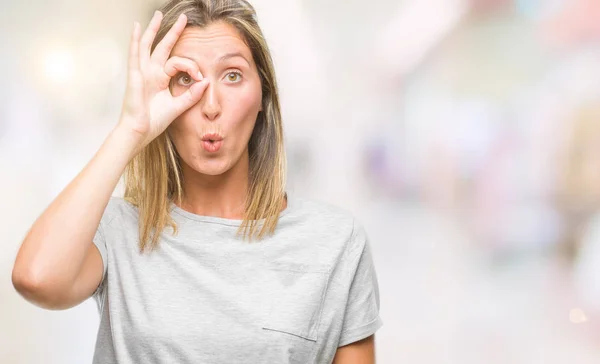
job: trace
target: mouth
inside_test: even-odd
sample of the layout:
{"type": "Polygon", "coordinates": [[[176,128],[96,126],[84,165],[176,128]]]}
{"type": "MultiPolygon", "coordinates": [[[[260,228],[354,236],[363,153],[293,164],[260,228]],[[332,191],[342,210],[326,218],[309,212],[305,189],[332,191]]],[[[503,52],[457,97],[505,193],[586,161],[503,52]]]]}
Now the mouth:
{"type": "Polygon", "coordinates": [[[213,143],[224,140],[223,139],[223,138],[220,134],[216,133],[208,133],[204,135],[203,135],[201,139],[204,142],[208,142],[213,143]]]}
{"type": "Polygon", "coordinates": [[[216,133],[208,133],[204,135],[203,135],[201,139],[203,148],[208,152],[214,153],[218,151],[221,147],[223,143],[223,138],[220,134],[216,133]]]}

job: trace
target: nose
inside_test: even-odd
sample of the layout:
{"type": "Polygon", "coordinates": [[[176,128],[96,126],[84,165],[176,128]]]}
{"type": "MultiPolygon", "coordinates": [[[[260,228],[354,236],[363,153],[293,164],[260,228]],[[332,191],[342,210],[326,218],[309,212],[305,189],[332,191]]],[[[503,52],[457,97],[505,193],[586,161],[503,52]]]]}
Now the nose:
{"type": "Polygon", "coordinates": [[[221,106],[219,101],[219,97],[217,87],[212,85],[212,81],[207,87],[204,92],[202,99],[202,111],[204,115],[208,120],[212,121],[218,118],[221,112],[221,106]]]}

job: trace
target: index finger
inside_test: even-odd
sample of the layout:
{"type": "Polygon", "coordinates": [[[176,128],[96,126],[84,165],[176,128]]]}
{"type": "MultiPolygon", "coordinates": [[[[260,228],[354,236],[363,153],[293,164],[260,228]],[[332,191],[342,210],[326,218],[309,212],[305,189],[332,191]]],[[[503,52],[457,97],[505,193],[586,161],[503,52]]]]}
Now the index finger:
{"type": "Polygon", "coordinates": [[[187,17],[183,12],[168,32],[155,48],[152,54],[151,59],[155,62],[161,65],[164,65],[168,58],[174,46],[185,28],[187,24],[187,17]]]}

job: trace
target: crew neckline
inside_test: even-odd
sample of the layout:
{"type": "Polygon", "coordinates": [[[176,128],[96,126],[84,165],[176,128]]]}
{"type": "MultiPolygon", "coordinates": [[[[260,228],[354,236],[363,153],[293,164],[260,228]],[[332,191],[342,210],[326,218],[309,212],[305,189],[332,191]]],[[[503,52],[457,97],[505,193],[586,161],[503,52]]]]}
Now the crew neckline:
{"type": "MultiPolygon", "coordinates": [[[[243,219],[232,219],[228,218],[205,215],[201,215],[193,213],[182,208],[178,206],[172,201],[170,204],[172,211],[185,218],[197,221],[233,226],[239,226],[243,223],[243,219]]],[[[287,201],[287,205],[285,209],[280,212],[279,217],[280,219],[285,216],[288,215],[295,206],[295,198],[286,190],[287,201]]],[[[264,218],[258,220],[257,219],[258,223],[262,223],[266,220],[264,218]]]]}

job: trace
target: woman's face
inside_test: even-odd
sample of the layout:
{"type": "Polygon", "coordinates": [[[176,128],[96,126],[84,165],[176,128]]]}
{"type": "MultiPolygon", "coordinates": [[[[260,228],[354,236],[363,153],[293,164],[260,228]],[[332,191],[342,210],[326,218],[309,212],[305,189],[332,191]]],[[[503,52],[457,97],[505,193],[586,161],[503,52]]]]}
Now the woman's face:
{"type": "MultiPolygon", "coordinates": [[[[203,28],[194,27],[186,28],[173,48],[171,55],[190,59],[197,63],[203,76],[210,81],[200,101],[182,114],[168,127],[168,131],[183,162],[192,169],[205,175],[218,175],[227,171],[237,164],[247,151],[248,143],[256,121],[258,113],[262,108],[262,92],[260,79],[249,48],[233,26],[222,22],[217,22],[203,28]]],[[[186,73],[180,73],[172,79],[172,96],[180,96],[195,81],[186,73]]]]}

